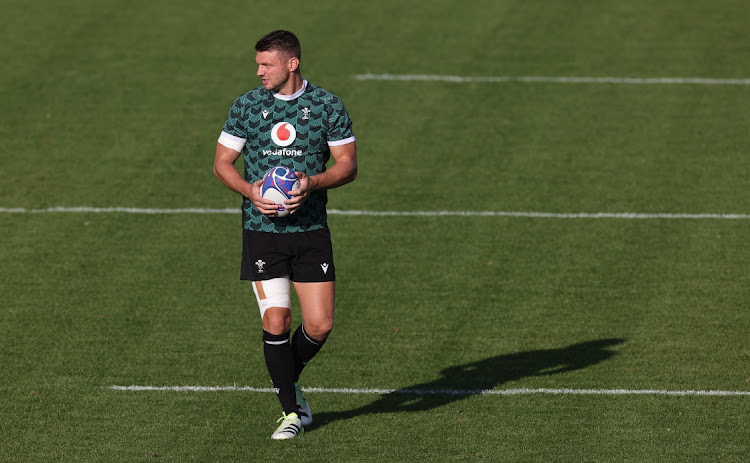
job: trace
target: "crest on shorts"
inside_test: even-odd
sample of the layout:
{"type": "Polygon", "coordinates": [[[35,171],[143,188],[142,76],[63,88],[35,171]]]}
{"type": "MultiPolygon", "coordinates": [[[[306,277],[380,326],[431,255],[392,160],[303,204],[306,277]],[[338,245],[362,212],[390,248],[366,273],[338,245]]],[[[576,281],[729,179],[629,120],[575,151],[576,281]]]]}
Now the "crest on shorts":
{"type": "Polygon", "coordinates": [[[255,262],[255,264],[257,268],[257,273],[264,273],[264,267],[266,263],[263,261],[259,259],[259,260],[255,262]]]}

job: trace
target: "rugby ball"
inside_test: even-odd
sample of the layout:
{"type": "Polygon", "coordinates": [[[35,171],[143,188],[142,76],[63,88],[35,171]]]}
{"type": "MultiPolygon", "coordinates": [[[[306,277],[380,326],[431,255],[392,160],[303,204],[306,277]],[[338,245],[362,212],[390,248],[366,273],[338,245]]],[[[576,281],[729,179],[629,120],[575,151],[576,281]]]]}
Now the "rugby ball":
{"type": "Polygon", "coordinates": [[[286,217],[290,212],[285,208],[284,201],[291,198],[289,192],[298,188],[300,184],[295,172],[291,169],[279,165],[268,170],[263,177],[263,182],[261,188],[261,194],[263,198],[268,199],[275,202],[279,207],[275,215],[277,217],[286,217]]]}

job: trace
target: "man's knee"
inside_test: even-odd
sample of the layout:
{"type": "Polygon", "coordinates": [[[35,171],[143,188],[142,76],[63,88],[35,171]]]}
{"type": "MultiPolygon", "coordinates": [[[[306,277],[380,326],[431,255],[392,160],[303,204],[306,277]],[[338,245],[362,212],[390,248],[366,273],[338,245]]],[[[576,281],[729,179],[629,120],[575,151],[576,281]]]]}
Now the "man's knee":
{"type": "Polygon", "coordinates": [[[288,276],[268,280],[254,281],[252,286],[258,302],[264,330],[272,334],[276,335],[285,333],[289,331],[291,326],[291,306],[290,281],[288,276]]]}
{"type": "Polygon", "coordinates": [[[262,319],[263,329],[271,334],[277,335],[285,333],[290,331],[292,314],[289,308],[271,307],[265,311],[262,319]]]}
{"type": "Polygon", "coordinates": [[[334,322],[332,317],[325,317],[325,318],[314,320],[305,320],[304,325],[305,333],[316,341],[324,341],[332,331],[334,322]]]}

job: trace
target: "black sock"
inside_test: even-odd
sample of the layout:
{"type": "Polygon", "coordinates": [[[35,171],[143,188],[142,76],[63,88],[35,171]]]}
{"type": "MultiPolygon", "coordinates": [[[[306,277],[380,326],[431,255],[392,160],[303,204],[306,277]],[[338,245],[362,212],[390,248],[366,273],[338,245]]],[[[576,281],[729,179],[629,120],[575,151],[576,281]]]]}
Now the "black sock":
{"type": "Polygon", "coordinates": [[[300,325],[296,330],[291,340],[292,350],[294,357],[294,364],[295,368],[294,375],[294,382],[298,381],[301,373],[305,366],[318,352],[322,347],[326,340],[319,341],[312,338],[304,332],[304,325],[300,325]]]}
{"type": "Polygon", "coordinates": [[[291,347],[289,340],[289,332],[279,335],[274,335],[269,333],[263,330],[264,354],[267,368],[273,384],[275,388],[285,414],[294,413],[298,413],[294,383],[295,362],[291,347]]]}

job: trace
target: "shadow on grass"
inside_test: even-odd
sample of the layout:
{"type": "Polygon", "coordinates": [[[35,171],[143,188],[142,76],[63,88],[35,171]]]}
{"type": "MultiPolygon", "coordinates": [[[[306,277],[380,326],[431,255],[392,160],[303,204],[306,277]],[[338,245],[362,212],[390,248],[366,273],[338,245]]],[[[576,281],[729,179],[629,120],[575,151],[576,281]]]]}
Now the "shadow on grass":
{"type": "Polygon", "coordinates": [[[506,383],[533,376],[548,376],[583,369],[608,359],[617,354],[610,348],[626,341],[622,339],[603,339],[576,344],[562,348],[531,351],[497,356],[467,364],[443,369],[441,377],[433,381],[410,386],[380,395],[378,399],[368,405],[355,409],[346,411],[314,414],[314,423],[305,430],[313,430],[332,422],[369,414],[423,411],[449,404],[471,395],[479,395],[482,390],[493,389],[506,383]]]}

